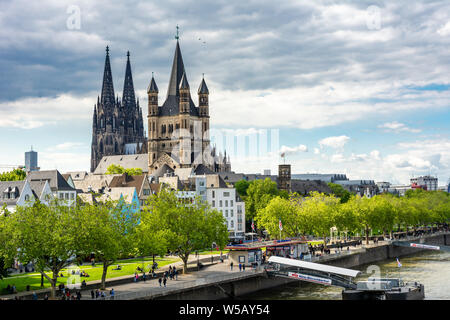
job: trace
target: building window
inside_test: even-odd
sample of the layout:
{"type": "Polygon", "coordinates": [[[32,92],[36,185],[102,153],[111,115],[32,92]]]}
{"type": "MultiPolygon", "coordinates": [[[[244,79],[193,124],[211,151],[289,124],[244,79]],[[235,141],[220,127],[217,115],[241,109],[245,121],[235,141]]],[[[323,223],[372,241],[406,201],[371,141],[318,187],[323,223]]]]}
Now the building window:
{"type": "Polygon", "coordinates": [[[230,192],[224,192],[223,195],[225,197],[229,197],[230,196],[230,192]]]}
{"type": "Polygon", "coordinates": [[[64,193],[60,193],[59,196],[59,197],[62,201],[64,198],[64,193]]]}
{"type": "Polygon", "coordinates": [[[219,200],[219,207],[222,207],[222,200],[219,200]]]}
{"type": "Polygon", "coordinates": [[[233,200],[230,200],[230,205],[232,208],[233,204],[233,200]]]}
{"type": "Polygon", "coordinates": [[[215,207],[215,201],[213,199],[212,203],[212,207],[215,207]]]}
{"type": "Polygon", "coordinates": [[[232,219],[231,224],[231,228],[234,228],[234,221],[232,219]]]}
{"type": "Polygon", "coordinates": [[[69,193],[65,193],[65,199],[68,200],[69,198],[69,193]]]}
{"type": "Polygon", "coordinates": [[[225,217],[228,217],[228,210],[225,210],[225,217]]]}
{"type": "Polygon", "coordinates": [[[25,196],[25,201],[29,201],[30,198],[28,194],[26,195],[25,196]]]}
{"type": "Polygon", "coordinates": [[[212,193],[212,197],[215,198],[215,191],[213,189],[212,193]]]}
{"type": "Polygon", "coordinates": [[[225,200],[225,207],[228,207],[228,200],[225,200]]]}
{"type": "Polygon", "coordinates": [[[233,217],[233,209],[231,209],[230,212],[230,217],[233,217]]]}

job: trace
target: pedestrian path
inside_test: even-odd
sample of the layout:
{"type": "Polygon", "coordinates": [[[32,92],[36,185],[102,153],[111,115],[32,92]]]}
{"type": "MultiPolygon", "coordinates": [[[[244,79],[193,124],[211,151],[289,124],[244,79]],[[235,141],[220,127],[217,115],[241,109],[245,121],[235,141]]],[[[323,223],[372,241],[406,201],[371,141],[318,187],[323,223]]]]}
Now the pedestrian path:
{"type": "MultiPolygon", "coordinates": [[[[235,266],[231,272],[229,264],[225,262],[209,266],[199,271],[179,275],[177,280],[167,280],[166,287],[160,285],[157,278],[151,278],[151,280],[134,282],[106,288],[106,299],[110,299],[109,294],[110,290],[114,287],[115,295],[115,299],[120,300],[127,300],[143,298],[150,299],[169,294],[172,294],[184,289],[207,285],[212,283],[216,284],[222,281],[231,281],[246,277],[256,276],[264,272],[262,268],[256,270],[248,267],[245,271],[240,271],[235,266]]],[[[82,300],[92,300],[90,290],[82,291],[82,300]]]]}

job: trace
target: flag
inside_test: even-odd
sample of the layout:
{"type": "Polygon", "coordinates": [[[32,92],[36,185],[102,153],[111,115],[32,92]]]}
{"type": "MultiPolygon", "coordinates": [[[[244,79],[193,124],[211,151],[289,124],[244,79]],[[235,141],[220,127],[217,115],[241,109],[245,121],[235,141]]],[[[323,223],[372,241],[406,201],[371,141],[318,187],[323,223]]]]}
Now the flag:
{"type": "Polygon", "coordinates": [[[399,269],[402,265],[399,260],[400,259],[396,258],[399,269]]]}
{"type": "Polygon", "coordinates": [[[252,218],[252,224],[251,225],[252,231],[255,231],[255,226],[252,218]]]}
{"type": "Polygon", "coordinates": [[[279,228],[281,232],[283,229],[281,219],[279,221],[279,228]]]}

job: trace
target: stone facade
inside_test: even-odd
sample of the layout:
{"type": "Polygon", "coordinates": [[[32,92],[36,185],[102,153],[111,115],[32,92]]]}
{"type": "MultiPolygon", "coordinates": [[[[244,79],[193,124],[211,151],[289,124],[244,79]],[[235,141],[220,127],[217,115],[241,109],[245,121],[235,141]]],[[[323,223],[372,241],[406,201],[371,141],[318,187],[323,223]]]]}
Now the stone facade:
{"type": "Polygon", "coordinates": [[[132,77],[129,52],[127,54],[127,60],[122,101],[116,96],[115,98],[109,55],[109,49],[107,46],[106,53],[105,64],[101,97],[98,97],[96,105],[94,106],[93,121],[93,128],[91,154],[91,173],[95,170],[103,156],[124,154],[129,153],[131,149],[136,153],[147,153],[147,142],[144,131],[143,123],[142,110],[139,105],[139,100],[136,100],[132,77]]]}
{"type": "Polygon", "coordinates": [[[161,106],[158,105],[159,91],[153,76],[147,91],[148,95],[148,155],[149,175],[166,164],[172,169],[195,167],[202,164],[214,172],[232,171],[227,155],[216,155],[215,148],[210,148],[209,125],[209,91],[203,78],[198,90],[198,108],[192,100],[190,90],[178,40],[176,47],[169,84],[165,101],[161,106]]]}

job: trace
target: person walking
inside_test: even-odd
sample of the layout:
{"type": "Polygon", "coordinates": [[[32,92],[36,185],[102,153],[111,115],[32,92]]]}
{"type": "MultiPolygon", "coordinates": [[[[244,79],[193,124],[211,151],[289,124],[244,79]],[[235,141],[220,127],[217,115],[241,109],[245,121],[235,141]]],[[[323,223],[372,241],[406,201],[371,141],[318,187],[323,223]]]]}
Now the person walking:
{"type": "Polygon", "coordinates": [[[161,287],[162,282],[162,278],[160,277],[158,280],[160,287],[161,287]]]}
{"type": "Polygon", "coordinates": [[[167,278],[165,276],[163,280],[164,287],[166,287],[167,278]]]}
{"type": "Polygon", "coordinates": [[[243,263],[242,266],[243,271],[245,271],[245,263],[243,263]]]}
{"type": "Polygon", "coordinates": [[[243,264],[239,263],[239,270],[241,273],[242,269],[242,265],[243,264]]]}
{"type": "Polygon", "coordinates": [[[178,270],[175,270],[175,277],[177,281],[178,279],[178,270]]]}
{"type": "Polygon", "coordinates": [[[110,290],[110,294],[111,300],[114,300],[115,294],[115,292],[113,288],[110,290]]]}
{"type": "Polygon", "coordinates": [[[98,299],[100,295],[100,293],[98,289],[96,289],[95,294],[95,298],[98,299]]]}
{"type": "Polygon", "coordinates": [[[145,284],[146,281],[146,274],[144,271],[143,276],[143,280],[145,284]]]}
{"type": "Polygon", "coordinates": [[[95,299],[95,294],[93,290],[91,290],[91,299],[95,299]]]}
{"type": "Polygon", "coordinates": [[[233,261],[231,261],[230,266],[230,271],[233,271],[233,261]]]}
{"type": "Polygon", "coordinates": [[[33,292],[32,296],[32,300],[38,300],[38,296],[37,296],[36,292],[33,292]]]}

